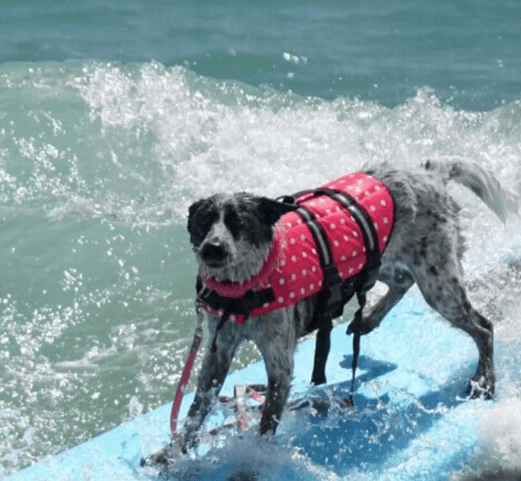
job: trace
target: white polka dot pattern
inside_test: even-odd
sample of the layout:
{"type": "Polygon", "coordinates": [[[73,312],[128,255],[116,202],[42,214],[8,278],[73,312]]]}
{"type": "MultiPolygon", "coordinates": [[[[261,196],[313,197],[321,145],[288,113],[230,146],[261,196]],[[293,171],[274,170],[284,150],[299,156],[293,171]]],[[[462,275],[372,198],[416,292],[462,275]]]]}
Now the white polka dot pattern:
{"type": "MultiPolygon", "coordinates": [[[[279,222],[280,228],[272,249],[267,264],[262,268],[263,276],[243,284],[219,283],[212,280],[203,280],[212,289],[222,296],[237,299],[253,288],[259,290],[270,286],[274,289],[275,300],[267,306],[263,306],[254,310],[250,315],[255,316],[269,311],[294,304],[300,300],[316,294],[322,289],[324,278],[317,250],[312,232],[295,211],[284,215],[279,222]]],[[[366,251],[363,234],[352,215],[331,198],[324,195],[317,197],[309,193],[297,200],[301,205],[313,211],[327,235],[334,262],[342,278],[346,279],[354,276],[362,270],[366,263],[366,251]]],[[[394,203],[386,187],[378,180],[363,173],[348,174],[325,185],[320,188],[339,190],[352,196],[371,218],[378,236],[378,245],[380,252],[384,252],[391,234],[394,217],[394,203]]],[[[244,323],[244,316],[236,315],[235,323],[244,323]]]]}

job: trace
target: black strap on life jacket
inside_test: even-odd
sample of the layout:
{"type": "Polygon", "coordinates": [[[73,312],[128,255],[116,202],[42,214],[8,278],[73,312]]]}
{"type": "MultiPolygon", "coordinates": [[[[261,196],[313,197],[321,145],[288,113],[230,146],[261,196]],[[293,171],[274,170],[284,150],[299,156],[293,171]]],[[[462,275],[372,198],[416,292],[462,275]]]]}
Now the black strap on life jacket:
{"type": "Polygon", "coordinates": [[[234,299],[222,297],[216,292],[204,285],[200,276],[197,276],[196,287],[197,298],[215,310],[223,309],[223,313],[217,327],[212,343],[212,351],[216,351],[216,340],[219,332],[225,324],[232,314],[239,314],[247,317],[254,309],[259,308],[275,300],[275,296],[271,287],[263,290],[258,291],[253,289],[249,290],[241,299],[234,299]]]}
{"type": "Polygon", "coordinates": [[[381,255],[379,251],[377,234],[372,220],[363,208],[361,208],[353,198],[342,192],[327,190],[324,192],[337,201],[352,214],[362,231],[366,250],[366,265],[363,271],[357,275],[358,280],[356,290],[359,307],[355,314],[352,327],[353,337],[352,380],[350,400],[352,406],[353,402],[354,387],[357,367],[360,349],[360,343],[362,323],[362,315],[366,300],[366,293],[374,286],[381,264],[381,255]]]}
{"type": "Polygon", "coordinates": [[[326,195],[338,203],[352,215],[362,231],[366,253],[366,266],[355,278],[342,280],[332,259],[331,250],[325,233],[313,214],[307,218],[301,214],[304,209],[301,205],[297,212],[303,217],[314,236],[319,251],[326,287],[319,295],[313,320],[308,329],[308,333],[317,330],[314,366],[312,376],[312,383],[318,385],[326,382],[325,367],[330,348],[330,333],[332,329],[332,319],[342,316],[345,305],[356,292],[359,308],[355,314],[352,330],[354,335],[353,342],[351,403],[353,399],[354,386],[360,348],[362,313],[366,300],[366,292],[374,285],[381,262],[381,257],[378,246],[378,238],[372,220],[362,207],[357,203],[355,199],[344,192],[332,189],[317,189],[312,191],[306,191],[295,195],[297,204],[300,196],[312,194],[313,196],[326,195]]]}
{"type": "Polygon", "coordinates": [[[339,316],[327,309],[340,304],[343,307],[341,290],[336,287],[342,285],[343,281],[334,263],[332,252],[323,227],[317,220],[315,214],[308,208],[300,206],[296,211],[306,223],[311,232],[314,239],[324,277],[324,289],[319,293],[314,315],[312,320],[306,329],[307,334],[317,329],[315,356],[311,382],[316,385],[326,383],[325,368],[330,349],[330,334],[333,327],[332,319],[339,316]]]}

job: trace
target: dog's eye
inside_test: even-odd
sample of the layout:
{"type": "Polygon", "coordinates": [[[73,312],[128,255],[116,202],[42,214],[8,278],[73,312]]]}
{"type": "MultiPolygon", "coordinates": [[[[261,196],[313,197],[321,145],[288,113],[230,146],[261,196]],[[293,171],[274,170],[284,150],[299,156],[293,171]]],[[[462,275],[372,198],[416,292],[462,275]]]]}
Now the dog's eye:
{"type": "Polygon", "coordinates": [[[211,226],[218,218],[218,213],[214,211],[210,212],[207,212],[202,215],[200,220],[199,223],[200,229],[206,232],[208,231],[211,226]]]}
{"type": "Polygon", "coordinates": [[[192,226],[189,229],[191,236],[191,240],[194,245],[198,245],[202,243],[214,222],[218,221],[219,215],[215,210],[208,210],[203,212],[198,213],[190,224],[192,226]]]}
{"type": "Polygon", "coordinates": [[[237,211],[232,208],[228,208],[225,213],[224,220],[225,225],[229,229],[232,234],[234,238],[238,238],[246,226],[244,219],[237,213],[237,211]]]}

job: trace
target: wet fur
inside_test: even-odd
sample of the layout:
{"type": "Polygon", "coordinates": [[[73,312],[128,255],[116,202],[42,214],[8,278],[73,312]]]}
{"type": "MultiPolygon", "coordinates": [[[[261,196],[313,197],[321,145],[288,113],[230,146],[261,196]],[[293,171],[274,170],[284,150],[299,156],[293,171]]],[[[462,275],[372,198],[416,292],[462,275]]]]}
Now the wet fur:
{"type": "MultiPolygon", "coordinates": [[[[378,279],[388,285],[388,291],[364,317],[362,329],[365,334],[377,327],[392,307],[397,303],[415,282],[428,304],[452,324],[470,335],[478,348],[479,357],[477,370],[469,385],[469,394],[491,396],[494,392],[495,378],[493,366],[493,325],[474,309],[469,301],[464,286],[461,258],[465,248],[457,220],[458,207],[446,190],[447,181],[453,180],[471,189],[503,221],[509,212],[517,211],[517,200],[501,188],[496,179],[478,166],[461,162],[444,164],[429,162],[418,172],[400,171],[384,165],[366,172],[386,183],[396,204],[394,229],[384,256],[378,279]]],[[[218,333],[215,350],[208,349],[199,378],[196,395],[185,423],[184,450],[197,443],[197,432],[223,383],[237,349],[244,340],[252,340],[261,352],[268,375],[268,389],[260,425],[260,434],[274,434],[289,394],[293,370],[293,354],[298,340],[304,333],[316,309],[316,296],[295,305],[247,320],[242,327],[228,321],[218,333]]],[[[197,201],[190,207],[188,225],[191,240],[201,271],[220,280],[244,281],[256,274],[261,267],[270,249],[274,226],[280,216],[293,208],[263,197],[258,197],[245,193],[219,194],[197,201]]],[[[209,315],[210,340],[214,337],[219,318],[209,315]]]]}

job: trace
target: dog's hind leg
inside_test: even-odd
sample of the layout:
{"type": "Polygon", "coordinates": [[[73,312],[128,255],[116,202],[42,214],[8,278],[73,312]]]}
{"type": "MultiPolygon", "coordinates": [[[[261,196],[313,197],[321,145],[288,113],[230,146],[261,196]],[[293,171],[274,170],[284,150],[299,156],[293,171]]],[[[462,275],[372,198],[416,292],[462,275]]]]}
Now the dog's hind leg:
{"type": "MultiPolygon", "coordinates": [[[[238,333],[238,327],[232,322],[227,322],[218,332],[214,350],[210,345],[204,358],[193,403],[189,409],[184,427],[184,435],[183,452],[197,444],[197,433],[210,409],[220,390],[228,373],[232,360],[242,340],[238,333]]],[[[209,315],[210,340],[214,339],[218,319],[209,315]]]]}
{"type": "Polygon", "coordinates": [[[477,370],[469,385],[468,392],[472,397],[477,397],[482,394],[489,399],[493,395],[495,387],[495,377],[493,365],[493,324],[476,311],[468,299],[463,283],[461,274],[455,263],[449,262],[441,262],[435,266],[428,268],[432,275],[427,275],[427,272],[421,272],[421,267],[415,274],[416,281],[424,297],[430,306],[438,312],[454,326],[459,328],[471,336],[477,347],[479,355],[477,370]]]}
{"type": "MultiPolygon", "coordinates": [[[[382,266],[378,276],[378,280],[387,284],[389,289],[383,297],[370,309],[369,313],[363,313],[361,327],[361,334],[364,335],[369,333],[376,328],[377,328],[388,313],[402,298],[408,290],[414,283],[414,279],[407,269],[397,264],[388,263],[382,266]]],[[[348,325],[347,334],[353,333],[353,321],[348,325]]]]}

